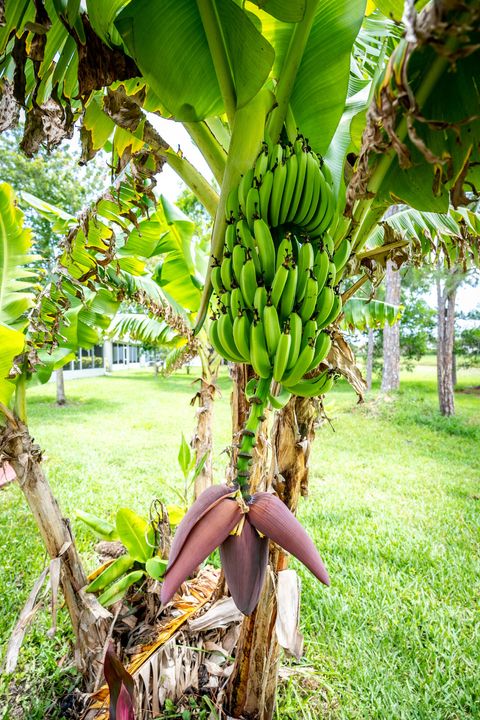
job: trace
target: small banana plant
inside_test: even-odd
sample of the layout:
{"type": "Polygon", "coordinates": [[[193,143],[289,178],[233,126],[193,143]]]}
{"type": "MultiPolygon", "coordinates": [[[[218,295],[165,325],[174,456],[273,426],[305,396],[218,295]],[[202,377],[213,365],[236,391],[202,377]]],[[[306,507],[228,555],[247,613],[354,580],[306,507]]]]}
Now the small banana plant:
{"type": "Polygon", "coordinates": [[[149,522],[128,508],[122,508],[117,511],[115,526],[92,514],[77,510],[77,517],[89,527],[99,537],[105,540],[112,541],[119,540],[124,546],[127,552],[112,562],[93,578],[86,588],[88,592],[100,592],[98,599],[103,605],[107,607],[123,598],[130,587],[148,576],[156,580],[162,580],[168,561],[158,554],[155,532],[155,523],[149,522]]]}
{"type": "Polygon", "coordinates": [[[235,486],[217,485],[206,489],[191,507],[178,526],[172,545],[161,591],[161,600],[164,605],[169,602],[182,583],[215,548],[219,547],[222,565],[231,594],[238,608],[246,615],[251,614],[257,605],[264,579],[268,560],[268,544],[270,539],[295,556],[325,585],[330,585],[329,577],[322,560],[312,541],[297,519],[277,496],[264,492],[259,492],[246,499],[235,486]]]}
{"type": "Polygon", "coordinates": [[[104,662],[104,673],[109,689],[110,698],[109,711],[109,720],[135,720],[133,703],[134,697],[134,682],[132,677],[125,668],[116,654],[111,642],[107,649],[104,662]]]}

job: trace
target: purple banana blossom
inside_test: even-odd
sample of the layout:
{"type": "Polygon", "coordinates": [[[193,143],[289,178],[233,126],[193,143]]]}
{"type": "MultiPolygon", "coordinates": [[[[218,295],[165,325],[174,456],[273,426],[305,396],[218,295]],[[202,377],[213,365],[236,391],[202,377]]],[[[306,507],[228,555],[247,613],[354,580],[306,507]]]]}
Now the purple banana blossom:
{"type": "Polygon", "coordinates": [[[193,571],[216,547],[220,546],[220,555],[228,586],[237,607],[246,615],[251,614],[257,605],[263,583],[268,560],[268,539],[272,540],[285,550],[295,556],[325,585],[330,585],[329,577],[319,554],[303,527],[277,496],[264,492],[257,493],[246,503],[238,499],[236,489],[225,485],[218,485],[206,489],[191,507],[179,525],[173,541],[161,594],[162,605],[168,603],[180,586],[193,571]]]}

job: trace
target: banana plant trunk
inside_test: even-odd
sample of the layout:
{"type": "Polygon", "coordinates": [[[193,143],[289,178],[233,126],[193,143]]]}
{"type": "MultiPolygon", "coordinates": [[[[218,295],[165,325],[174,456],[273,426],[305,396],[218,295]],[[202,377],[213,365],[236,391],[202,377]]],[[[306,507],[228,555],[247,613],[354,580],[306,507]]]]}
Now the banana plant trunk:
{"type": "MultiPolygon", "coordinates": [[[[280,656],[281,649],[276,638],[275,625],[277,608],[276,601],[276,573],[287,567],[289,557],[273,542],[270,546],[269,569],[258,605],[254,612],[244,619],[237,648],[234,669],[227,688],[226,711],[231,717],[252,720],[270,720],[274,714],[280,656]]],[[[276,415],[270,439],[271,461],[269,465],[267,451],[268,443],[264,433],[260,433],[252,475],[252,491],[273,489],[292,512],[296,512],[299,496],[307,494],[308,480],[308,461],[311,443],[314,437],[314,427],[317,414],[315,403],[310,399],[292,398],[283,410],[276,415]]],[[[234,368],[235,383],[232,402],[234,433],[242,427],[247,411],[243,390],[251,374],[251,368],[239,365],[234,368]]]]}
{"type": "Polygon", "coordinates": [[[68,519],[64,518],[41,467],[41,451],[39,446],[35,444],[25,424],[11,416],[6,425],[0,432],[0,448],[2,455],[6,456],[16,473],[19,485],[31,510],[45,546],[52,562],[58,561],[60,565],[60,582],[76,639],[75,662],[78,669],[84,676],[87,688],[92,688],[103,663],[103,652],[111,617],[110,613],[101,606],[93,595],[86,593],[82,589],[86,584],[86,577],[76,547],[68,519]]]}
{"type": "Polygon", "coordinates": [[[201,471],[195,479],[194,491],[195,499],[207,488],[212,485],[213,479],[212,463],[214,399],[217,388],[218,373],[220,361],[218,356],[211,347],[203,348],[199,351],[202,373],[199,379],[200,387],[191,404],[198,401],[197,416],[197,422],[194,436],[191,443],[195,453],[197,464],[206,454],[206,461],[201,471]]]}

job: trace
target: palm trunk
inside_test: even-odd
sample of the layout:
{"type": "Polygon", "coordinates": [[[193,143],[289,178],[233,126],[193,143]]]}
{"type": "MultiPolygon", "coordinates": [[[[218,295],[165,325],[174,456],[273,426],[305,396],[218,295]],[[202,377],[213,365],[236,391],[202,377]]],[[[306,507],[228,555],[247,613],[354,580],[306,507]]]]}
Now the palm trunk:
{"type": "MultiPolygon", "coordinates": [[[[278,546],[270,544],[270,571],[267,575],[258,606],[251,616],[244,619],[237,648],[234,669],[228,684],[226,707],[227,712],[231,717],[253,720],[270,720],[274,713],[280,650],[275,634],[276,604],[275,588],[277,572],[288,565],[288,557],[278,546]]],[[[273,427],[271,440],[272,454],[271,473],[266,470],[266,444],[260,441],[260,460],[255,467],[253,481],[253,490],[268,489],[271,485],[286,505],[295,513],[300,494],[306,495],[308,478],[308,461],[310,444],[314,436],[314,423],[317,416],[314,401],[297,398],[292,398],[288,404],[277,416],[273,427]]],[[[245,410],[234,402],[233,409],[238,419],[236,426],[241,427],[240,419],[245,416],[245,410]]]]}
{"type": "Polygon", "coordinates": [[[62,406],[66,405],[66,397],[65,392],[64,377],[63,368],[56,369],[56,399],[57,405],[62,406]]]}
{"type": "Polygon", "coordinates": [[[71,620],[76,639],[75,658],[77,667],[84,676],[88,687],[92,687],[97,674],[101,670],[104,645],[111,616],[98,602],[93,595],[86,593],[81,589],[86,585],[86,577],[75,544],[68,519],[62,517],[61,512],[41,467],[41,450],[33,441],[25,424],[11,417],[0,434],[0,447],[14,469],[21,489],[31,510],[47,551],[52,560],[59,558],[61,562],[60,578],[65,601],[71,620]]]}
{"type": "MultiPolygon", "coordinates": [[[[400,367],[400,327],[398,322],[391,326],[386,323],[383,332],[383,368],[381,388],[382,392],[389,392],[399,390],[400,379],[399,375],[400,367]]],[[[390,260],[387,262],[386,281],[386,295],[385,299],[387,303],[398,305],[400,301],[401,287],[401,281],[400,272],[394,269],[394,264],[390,260]]]]}
{"type": "Polygon", "coordinates": [[[199,406],[197,413],[197,424],[192,443],[195,452],[197,464],[206,454],[206,461],[202,470],[196,478],[194,487],[195,499],[213,482],[212,459],[213,437],[212,432],[213,424],[214,398],[219,367],[219,358],[212,348],[202,348],[199,353],[202,365],[202,375],[200,379],[201,387],[191,404],[198,400],[199,406]]]}
{"type": "Polygon", "coordinates": [[[366,363],[366,378],[367,390],[370,391],[372,386],[373,365],[374,355],[374,331],[371,327],[368,332],[367,354],[366,363]]]}
{"type": "Polygon", "coordinates": [[[441,277],[437,277],[438,326],[437,335],[437,378],[440,413],[445,416],[451,416],[455,414],[454,399],[453,368],[453,357],[456,287],[455,282],[449,283],[448,278],[442,291],[441,277]]]}

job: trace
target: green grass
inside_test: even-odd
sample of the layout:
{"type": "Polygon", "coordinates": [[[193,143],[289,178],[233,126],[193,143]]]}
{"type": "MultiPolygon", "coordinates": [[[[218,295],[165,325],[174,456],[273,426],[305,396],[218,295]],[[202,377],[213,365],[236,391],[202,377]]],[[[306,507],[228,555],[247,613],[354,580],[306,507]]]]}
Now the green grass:
{"type": "MultiPolygon", "coordinates": [[[[456,720],[480,717],[480,645],[478,557],[479,542],[480,396],[456,393],[457,417],[442,419],[437,412],[434,366],[421,366],[402,376],[402,390],[391,402],[379,401],[375,391],[364,406],[357,406],[352,391],[342,384],[327,398],[335,432],[326,424],[318,431],[312,455],[309,499],[301,504],[300,517],[320,549],[333,581],[327,590],[295,562],[303,581],[302,618],[306,655],[298,665],[303,674],[280,687],[277,718],[456,720]]],[[[112,519],[118,507],[128,506],[146,515],[152,498],[174,499],[169,484],[181,481],[176,459],[182,429],[188,439],[195,423],[190,401],[193,376],[179,375],[164,381],[144,372],[68,382],[69,406],[59,409],[53,403],[54,386],[33,389],[30,395],[30,425],[35,438],[45,450],[45,466],[54,492],[68,517],[79,507],[112,519]]],[[[0,719],[41,720],[57,695],[77,682],[68,653],[73,640],[63,611],[55,639],[47,639],[48,614],[40,613],[26,638],[15,677],[0,678],[0,719]]],[[[20,609],[46,557],[20,490],[13,484],[0,493],[0,655],[20,609]]],[[[215,406],[216,479],[220,482],[227,457],[221,452],[229,443],[229,380],[221,378],[222,397],[215,406]]],[[[95,567],[92,537],[74,519],[73,524],[87,568],[95,567]]],[[[480,372],[459,371],[459,386],[480,385],[480,372]]],[[[63,718],[60,711],[47,716],[63,718]]]]}

